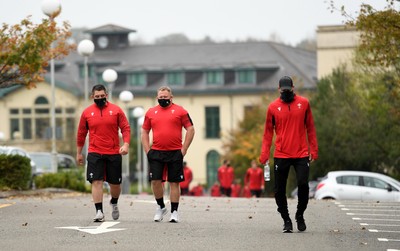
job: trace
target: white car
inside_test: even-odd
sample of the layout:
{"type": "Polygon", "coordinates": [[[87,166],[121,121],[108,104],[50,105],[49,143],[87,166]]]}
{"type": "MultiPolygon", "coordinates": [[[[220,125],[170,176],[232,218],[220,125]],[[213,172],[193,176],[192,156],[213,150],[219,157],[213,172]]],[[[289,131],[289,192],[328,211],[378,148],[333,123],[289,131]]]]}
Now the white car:
{"type": "MultiPolygon", "coordinates": [[[[29,154],[32,159],[36,164],[36,175],[39,175],[45,173],[53,173],[52,166],[52,154],[49,152],[30,152],[29,154]]],[[[58,171],[61,171],[74,170],[77,166],[75,159],[71,156],[66,154],[57,153],[58,169],[58,171]]]]}
{"type": "Polygon", "coordinates": [[[400,182],[388,176],[379,173],[359,171],[331,171],[325,176],[317,186],[315,194],[316,199],[352,200],[369,201],[373,201],[400,202],[400,182]]]}

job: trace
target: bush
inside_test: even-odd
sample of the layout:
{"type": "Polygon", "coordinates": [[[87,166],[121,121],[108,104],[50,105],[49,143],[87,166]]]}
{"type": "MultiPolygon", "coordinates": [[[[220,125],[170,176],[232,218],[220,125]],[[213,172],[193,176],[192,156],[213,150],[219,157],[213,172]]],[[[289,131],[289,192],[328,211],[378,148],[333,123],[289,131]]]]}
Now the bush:
{"type": "Polygon", "coordinates": [[[31,172],[30,159],[26,157],[18,155],[10,155],[0,154],[0,190],[7,190],[14,189],[23,190],[27,190],[29,187],[31,176],[31,172]]]}
{"type": "Polygon", "coordinates": [[[90,192],[90,186],[88,189],[86,186],[86,182],[82,170],[78,169],[74,170],[56,173],[48,173],[40,175],[35,177],[35,184],[37,189],[50,187],[55,188],[63,188],[81,192],[90,192]]]}

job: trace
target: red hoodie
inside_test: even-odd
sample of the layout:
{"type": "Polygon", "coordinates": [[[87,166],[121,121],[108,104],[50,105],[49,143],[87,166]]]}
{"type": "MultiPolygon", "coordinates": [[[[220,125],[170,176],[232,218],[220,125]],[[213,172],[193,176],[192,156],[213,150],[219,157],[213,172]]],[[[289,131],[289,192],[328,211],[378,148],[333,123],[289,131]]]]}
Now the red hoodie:
{"type": "Polygon", "coordinates": [[[296,94],[292,103],[285,103],[279,97],[269,105],[267,112],[261,151],[259,161],[264,164],[270,158],[270,151],[274,130],[276,134],[274,158],[300,158],[307,157],[311,154],[313,159],[318,159],[318,148],[315,127],[310,105],[307,99],[296,94]]]}
{"type": "Polygon", "coordinates": [[[234,178],[234,171],[232,167],[228,167],[224,165],[218,168],[218,179],[221,187],[226,188],[230,188],[233,182],[234,178]]]}
{"type": "Polygon", "coordinates": [[[261,190],[264,184],[264,178],[263,171],[261,168],[257,167],[256,169],[251,167],[247,170],[245,177],[245,186],[248,186],[250,190],[261,190]]]}
{"type": "Polygon", "coordinates": [[[77,145],[82,147],[85,143],[85,139],[89,130],[89,142],[88,153],[92,152],[102,154],[119,154],[120,144],[118,131],[120,127],[124,143],[130,143],[130,127],[125,115],[121,108],[114,104],[107,102],[105,106],[101,109],[95,104],[93,104],[86,108],[82,113],[78,127],[77,138],[77,145]]]}

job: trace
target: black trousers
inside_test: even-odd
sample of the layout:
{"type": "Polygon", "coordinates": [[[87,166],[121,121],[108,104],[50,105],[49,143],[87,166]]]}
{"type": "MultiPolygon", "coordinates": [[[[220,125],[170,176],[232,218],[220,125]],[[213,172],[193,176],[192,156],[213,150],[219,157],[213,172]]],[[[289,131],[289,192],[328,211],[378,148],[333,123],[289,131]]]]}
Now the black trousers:
{"type": "Polygon", "coordinates": [[[298,199],[297,210],[296,215],[303,215],[303,214],[307,207],[309,199],[309,187],[308,183],[309,171],[309,161],[308,156],[304,158],[274,158],[274,167],[273,167],[275,179],[275,185],[274,189],[275,195],[275,200],[278,207],[278,211],[281,215],[283,219],[289,219],[289,214],[286,193],[287,180],[288,178],[290,167],[293,166],[295,171],[298,189],[298,199]]]}

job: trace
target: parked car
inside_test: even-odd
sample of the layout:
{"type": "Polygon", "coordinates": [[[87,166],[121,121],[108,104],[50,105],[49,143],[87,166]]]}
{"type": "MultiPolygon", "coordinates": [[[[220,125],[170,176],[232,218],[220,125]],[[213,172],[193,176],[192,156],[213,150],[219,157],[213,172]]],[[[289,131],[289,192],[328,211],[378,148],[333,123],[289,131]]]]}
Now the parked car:
{"type": "MultiPolygon", "coordinates": [[[[52,167],[51,162],[52,164],[52,153],[48,152],[30,152],[29,154],[36,164],[36,174],[38,175],[44,173],[53,173],[52,167]]],[[[70,155],[58,153],[57,155],[58,163],[58,171],[62,171],[71,170],[77,167],[77,165],[75,159],[70,155]]]]}
{"type": "Polygon", "coordinates": [[[381,201],[400,202],[400,182],[388,176],[379,173],[359,171],[331,171],[325,176],[317,186],[315,197],[317,199],[353,200],[368,201],[381,201]]]}
{"type": "Polygon", "coordinates": [[[36,164],[32,159],[28,152],[22,148],[18,147],[10,146],[0,146],[0,154],[13,155],[18,155],[22,156],[27,157],[30,159],[31,173],[31,178],[29,186],[32,187],[34,186],[33,179],[37,171],[36,170],[36,164]]]}
{"type": "MultiPolygon", "coordinates": [[[[314,198],[317,185],[318,185],[319,181],[309,181],[309,198],[314,198]]],[[[298,190],[297,186],[291,193],[291,197],[297,199],[298,190]]]]}

